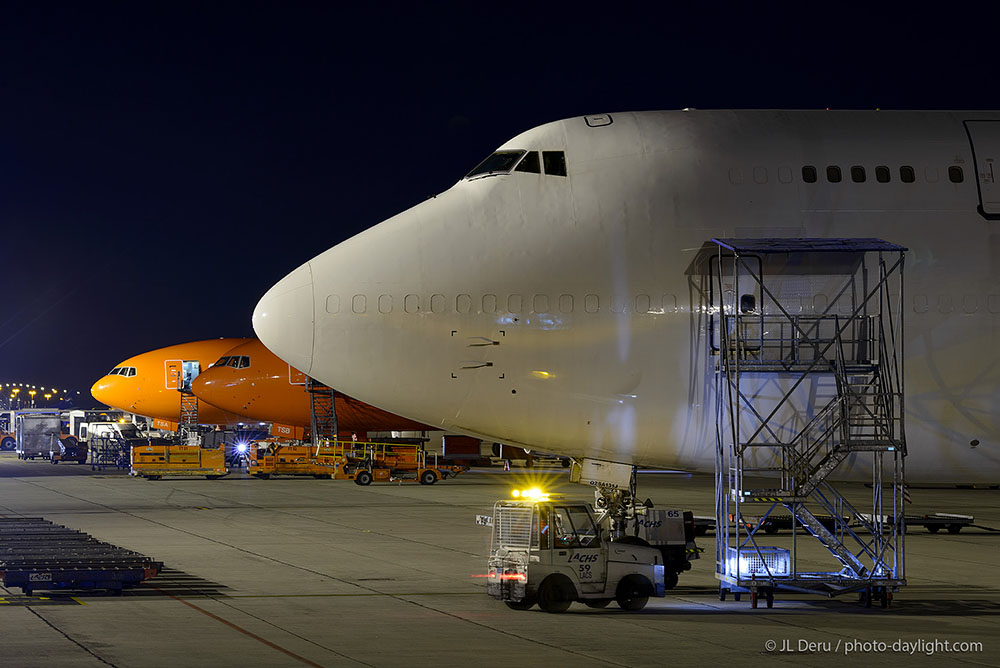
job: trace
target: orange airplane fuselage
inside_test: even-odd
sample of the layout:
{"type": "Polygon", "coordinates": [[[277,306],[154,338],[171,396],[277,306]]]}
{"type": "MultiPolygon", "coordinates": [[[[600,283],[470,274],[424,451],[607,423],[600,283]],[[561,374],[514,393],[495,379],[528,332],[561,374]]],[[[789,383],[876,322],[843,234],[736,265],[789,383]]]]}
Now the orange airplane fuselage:
{"type": "MultiPolygon", "coordinates": [[[[229,412],[239,414],[252,421],[269,422],[304,428],[309,428],[311,420],[311,399],[307,387],[308,377],[271,353],[258,339],[251,339],[228,351],[210,368],[202,372],[192,384],[193,392],[202,400],[229,412]]],[[[339,431],[343,433],[373,431],[408,430],[430,430],[428,426],[387,412],[340,393],[335,393],[335,405],[339,431]]]]}
{"type": "MultiPolygon", "coordinates": [[[[91,392],[95,399],[114,408],[176,424],[180,419],[181,394],[178,389],[187,380],[200,374],[227,351],[251,339],[241,338],[220,338],[175,345],[147,352],[124,360],[92,386],[91,392]]],[[[199,400],[198,405],[198,421],[202,424],[235,424],[247,421],[244,417],[199,400]]]]}

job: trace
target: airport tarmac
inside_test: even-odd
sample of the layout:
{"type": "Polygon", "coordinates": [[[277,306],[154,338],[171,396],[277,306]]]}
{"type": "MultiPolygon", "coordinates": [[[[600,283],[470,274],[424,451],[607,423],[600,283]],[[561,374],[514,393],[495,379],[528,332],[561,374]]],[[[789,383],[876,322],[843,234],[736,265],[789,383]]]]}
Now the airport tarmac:
{"type": "MultiPolygon", "coordinates": [[[[3,592],[1,666],[451,666],[502,667],[720,665],[1000,665],[1000,533],[969,528],[956,535],[915,530],[907,536],[908,586],[897,594],[890,609],[863,608],[855,598],[777,597],[774,609],[752,609],[748,600],[719,602],[711,535],[698,539],[706,554],[664,599],[652,599],[644,611],[595,610],[576,603],[562,615],[514,611],[484,594],[489,529],[475,524],[475,515],[491,513],[493,502],[530,477],[546,477],[550,488],[580,500],[593,500],[589,488],[568,483],[566,469],[477,470],[437,485],[386,484],[361,487],[346,481],[303,479],[255,480],[237,474],[222,480],[186,479],[142,480],[111,472],[92,474],[88,466],[18,461],[11,452],[0,454],[0,516],[39,516],[163,561],[166,572],[119,597],[96,595],[22,597],[19,589],[3,592]]],[[[662,507],[683,507],[703,516],[713,514],[713,477],[676,474],[641,474],[638,492],[662,507]]],[[[911,513],[949,512],[975,514],[977,524],[1000,528],[1000,490],[913,489],[911,513]]]]}

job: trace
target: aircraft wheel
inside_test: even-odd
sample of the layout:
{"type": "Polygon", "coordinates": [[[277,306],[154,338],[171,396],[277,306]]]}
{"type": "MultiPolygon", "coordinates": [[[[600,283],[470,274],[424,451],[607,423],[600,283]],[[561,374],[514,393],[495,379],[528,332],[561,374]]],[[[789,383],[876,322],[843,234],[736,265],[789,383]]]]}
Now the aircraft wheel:
{"type": "Polygon", "coordinates": [[[652,591],[652,587],[647,579],[639,575],[633,574],[625,577],[619,583],[616,592],[616,600],[620,608],[629,611],[637,611],[643,609],[646,605],[648,601],[649,595],[652,591]]]}
{"type": "Polygon", "coordinates": [[[426,485],[430,485],[434,484],[437,480],[437,475],[433,471],[429,470],[425,470],[421,475],[419,480],[420,484],[426,485]]]}
{"type": "Polygon", "coordinates": [[[355,479],[355,483],[361,486],[367,486],[371,484],[373,479],[373,476],[371,472],[366,470],[363,470],[358,472],[355,479]]]}
{"type": "Polygon", "coordinates": [[[557,574],[548,577],[541,583],[538,593],[538,604],[541,610],[548,613],[558,613],[565,612],[570,606],[574,597],[575,590],[571,582],[565,576],[557,574]]]}

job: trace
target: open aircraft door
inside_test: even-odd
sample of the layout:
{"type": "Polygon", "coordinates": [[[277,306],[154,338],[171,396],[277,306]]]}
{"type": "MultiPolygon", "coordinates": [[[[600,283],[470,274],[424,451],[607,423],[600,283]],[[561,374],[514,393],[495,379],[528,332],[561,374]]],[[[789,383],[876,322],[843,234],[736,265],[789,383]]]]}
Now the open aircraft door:
{"type": "Polygon", "coordinates": [[[977,176],[977,185],[980,199],[979,212],[985,217],[992,220],[1000,220],[1000,159],[1000,121],[970,121],[964,121],[972,146],[977,176]]]}
{"type": "Polygon", "coordinates": [[[165,360],[165,389],[181,390],[187,392],[191,392],[191,384],[200,372],[200,363],[196,361],[172,360],[165,360]]]}

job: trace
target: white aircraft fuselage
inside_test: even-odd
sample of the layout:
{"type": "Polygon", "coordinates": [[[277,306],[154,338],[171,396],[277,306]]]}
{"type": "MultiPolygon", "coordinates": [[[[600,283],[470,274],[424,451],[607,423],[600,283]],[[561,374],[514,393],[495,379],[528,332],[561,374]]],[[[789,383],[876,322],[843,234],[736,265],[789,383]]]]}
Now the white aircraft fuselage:
{"type": "MultiPolygon", "coordinates": [[[[1000,483],[1000,188],[992,174],[994,159],[1000,179],[1000,112],[770,111],[703,111],[693,110],[580,117],[542,125],[511,139],[495,153],[493,167],[317,256],[291,273],[263,297],[254,314],[254,328],[265,345],[294,367],[369,404],[444,429],[561,455],[693,470],[713,470],[715,446],[715,369],[702,267],[706,244],[714,237],[875,237],[907,247],[904,300],[907,473],[910,480],[1000,483]]],[[[823,278],[799,287],[795,303],[805,314],[825,304],[823,278]]]]}

